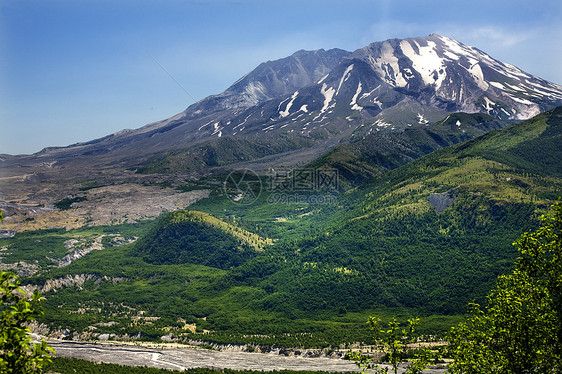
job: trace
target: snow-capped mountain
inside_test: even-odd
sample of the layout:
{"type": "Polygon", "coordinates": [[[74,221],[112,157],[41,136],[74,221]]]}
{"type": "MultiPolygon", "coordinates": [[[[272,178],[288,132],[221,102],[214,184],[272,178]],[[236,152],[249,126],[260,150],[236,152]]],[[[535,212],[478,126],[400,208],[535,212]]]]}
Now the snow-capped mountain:
{"type": "MultiPolygon", "coordinates": [[[[494,59],[485,53],[475,48],[466,46],[452,39],[433,34],[427,37],[399,40],[395,39],[372,44],[353,53],[350,58],[364,60],[385,83],[407,95],[415,95],[420,103],[444,109],[467,112],[484,112],[502,119],[512,119],[521,120],[529,118],[562,101],[562,86],[556,85],[526,73],[514,66],[494,59]]],[[[364,97],[367,101],[374,95],[364,97]]]]}
{"type": "Polygon", "coordinates": [[[484,113],[505,121],[522,120],[562,104],[562,87],[526,73],[514,66],[496,60],[479,50],[443,36],[433,34],[426,37],[387,40],[373,43],[352,53],[337,49],[298,52],[286,58],[261,64],[222,93],[205,98],[174,117],[133,130],[124,130],[104,138],[63,148],[48,149],[36,155],[42,159],[73,160],[77,157],[96,158],[107,165],[118,161],[124,165],[138,165],[149,159],[187,150],[213,143],[220,139],[232,138],[239,142],[260,143],[260,152],[242,153],[241,161],[275,153],[314,148],[315,152],[304,151],[302,158],[293,157],[292,162],[304,162],[343,142],[379,132],[402,131],[406,128],[431,125],[453,112],[484,113]],[[268,143],[280,144],[284,147],[268,147],[268,143]]]}
{"type": "Polygon", "coordinates": [[[280,130],[307,135],[319,131],[330,134],[338,133],[351,125],[374,130],[400,130],[406,127],[429,124],[443,118],[450,112],[486,113],[501,120],[515,121],[529,118],[541,112],[562,104],[562,87],[526,73],[514,66],[496,60],[479,50],[443,36],[433,34],[427,37],[396,39],[373,43],[352,53],[346,57],[326,75],[313,84],[299,88],[288,94],[253,106],[242,112],[237,112],[227,121],[218,121],[197,130],[216,136],[247,134],[258,131],[267,132],[280,130]]]}

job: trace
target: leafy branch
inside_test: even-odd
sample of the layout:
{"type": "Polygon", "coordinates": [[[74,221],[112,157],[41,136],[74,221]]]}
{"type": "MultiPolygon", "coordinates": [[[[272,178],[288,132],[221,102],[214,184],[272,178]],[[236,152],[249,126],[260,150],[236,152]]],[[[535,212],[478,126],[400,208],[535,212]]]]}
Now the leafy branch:
{"type": "Polygon", "coordinates": [[[22,288],[16,275],[10,272],[0,272],[0,373],[16,373],[20,374],[41,372],[43,365],[51,362],[51,354],[55,353],[43,339],[40,343],[34,344],[30,335],[31,331],[28,326],[29,322],[44,314],[40,306],[43,297],[36,291],[29,299],[22,288]]]}

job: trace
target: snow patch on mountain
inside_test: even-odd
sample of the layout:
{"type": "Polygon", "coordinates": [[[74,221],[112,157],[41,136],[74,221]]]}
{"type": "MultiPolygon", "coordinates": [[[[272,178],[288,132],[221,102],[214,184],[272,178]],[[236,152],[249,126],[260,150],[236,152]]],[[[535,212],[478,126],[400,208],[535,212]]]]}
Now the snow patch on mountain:
{"type": "Polygon", "coordinates": [[[442,59],[435,50],[436,46],[436,42],[428,41],[428,46],[421,46],[416,41],[412,41],[415,45],[418,52],[416,52],[408,40],[404,40],[400,42],[400,47],[405,56],[411,60],[413,68],[421,75],[423,82],[427,85],[435,84],[436,88],[440,88],[446,76],[446,67],[442,59]]]}
{"type": "Polygon", "coordinates": [[[561,86],[548,82],[542,85],[531,81],[527,81],[527,83],[533,91],[552,99],[558,99],[558,100],[562,99],[562,86],[561,86]],[[545,88],[549,89],[549,91],[544,91],[545,88]]]}
{"type": "Polygon", "coordinates": [[[516,91],[523,92],[527,91],[525,89],[517,85],[512,85],[506,82],[505,81],[504,86],[507,88],[516,91]]]}
{"type": "Polygon", "coordinates": [[[378,85],[377,87],[369,92],[367,92],[362,95],[361,94],[360,100],[362,100],[372,95],[376,90],[380,89],[381,85],[378,85]]]}
{"type": "Polygon", "coordinates": [[[530,101],[525,99],[519,98],[515,96],[510,95],[509,97],[513,100],[519,103],[527,105],[536,105],[530,101]]]}
{"type": "Polygon", "coordinates": [[[458,61],[460,58],[461,57],[449,51],[444,51],[443,54],[447,57],[452,60],[458,61]]]}
{"type": "Polygon", "coordinates": [[[424,125],[429,123],[429,121],[425,118],[423,114],[419,113],[417,115],[418,120],[418,124],[424,124],[424,125]]]}
{"type": "Polygon", "coordinates": [[[330,103],[336,92],[336,90],[332,87],[328,88],[326,84],[324,83],[321,89],[321,92],[325,99],[324,98],[323,108],[321,109],[321,113],[327,112],[325,111],[329,109],[330,103]]]}
{"type": "Polygon", "coordinates": [[[484,96],[485,106],[485,110],[486,110],[489,115],[491,111],[492,112],[496,103],[489,99],[488,97],[484,96]]]}
{"type": "Polygon", "coordinates": [[[352,110],[356,110],[360,111],[363,110],[363,107],[359,106],[357,103],[357,99],[362,90],[362,83],[360,82],[359,81],[358,86],[356,92],[352,99],[350,103],[352,110]]]}
{"type": "Polygon", "coordinates": [[[286,102],[291,99],[289,98],[285,98],[287,99],[282,100],[279,104],[277,108],[277,111],[280,112],[281,110],[281,106],[286,102]]]}
{"type": "Polygon", "coordinates": [[[448,47],[449,51],[447,51],[451,54],[454,54],[455,56],[460,55],[460,56],[469,54],[470,55],[474,54],[474,50],[472,47],[468,47],[463,45],[456,41],[447,37],[439,35],[434,35],[436,36],[448,47]]]}
{"type": "Polygon", "coordinates": [[[489,85],[493,85],[492,86],[497,88],[503,91],[507,89],[506,88],[501,82],[497,82],[493,81],[489,83],[491,84],[489,85]]]}
{"type": "MultiPolygon", "coordinates": [[[[233,126],[233,130],[235,130],[240,127],[244,125],[251,116],[251,114],[249,115],[245,118],[243,122],[240,123],[234,127],[233,126]]],[[[240,131],[242,131],[241,129],[240,131]]]]}
{"type": "Polygon", "coordinates": [[[380,58],[375,58],[373,55],[369,54],[367,60],[373,68],[381,77],[384,80],[393,87],[405,87],[408,83],[404,78],[401,71],[395,51],[391,44],[387,41],[382,43],[380,54],[380,58]]]}
{"type": "Polygon", "coordinates": [[[327,74],[320,79],[317,83],[318,84],[322,83],[327,77],[328,79],[329,74],[329,73],[327,74]]]}
{"type": "Polygon", "coordinates": [[[383,104],[378,99],[378,97],[374,97],[376,98],[373,98],[372,102],[376,105],[382,110],[383,108],[383,104]]]}
{"type": "Polygon", "coordinates": [[[479,63],[475,63],[477,64],[472,65],[468,70],[474,79],[479,88],[485,91],[488,90],[489,86],[484,77],[484,75],[479,63]]]}
{"type": "Polygon", "coordinates": [[[388,123],[381,119],[377,119],[374,124],[375,126],[380,127],[386,128],[392,126],[390,123],[388,123]]]}
{"type": "Polygon", "coordinates": [[[211,121],[201,126],[196,130],[199,131],[205,127],[211,124],[213,121],[211,121]]]}
{"type": "Polygon", "coordinates": [[[287,105],[284,111],[280,111],[279,113],[281,118],[287,117],[289,114],[290,109],[292,106],[294,101],[297,97],[299,93],[299,91],[296,91],[291,97],[291,99],[287,105]]]}
{"type": "Polygon", "coordinates": [[[213,126],[214,126],[214,130],[212,134],[210,135],[212,136],[218,133],[218,137],[221,137],[222,135],[222,131],[223,127],[220,127],[220,122],[215,122],[213,126]]]}
{"type": "Polygon", "coordinates": [[[337,89],[335,94],[336,96],[338,95],[340,90],[343,83],[349,79],[349,76],[354,67],[354,64],[352,64],[348,66],[341,78],[337,89]]]}

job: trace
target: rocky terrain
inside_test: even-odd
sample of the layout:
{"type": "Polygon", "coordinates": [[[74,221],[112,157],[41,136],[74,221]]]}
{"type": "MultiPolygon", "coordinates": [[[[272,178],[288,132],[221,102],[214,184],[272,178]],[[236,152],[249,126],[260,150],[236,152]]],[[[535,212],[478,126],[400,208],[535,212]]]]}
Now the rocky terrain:
{"type": "Polygon", "coordinates": [[[15,232],[29,230],[49,228],[64,228],[69,229],[90,226],[112,225],[156,218],[165,211],[171,211],[186,207],[198,200],[208,196],[209,190],[198,190],[182,192],[169,188],[164,188],[156,186],[147,186],[135,183],[125,183],[88,189],[85,191],[73,190],[71,185],[64,186],[60,189],[43,187],[40,191],[35,191],[31,188],[27,191],[6,185],[3,194],[12,203],[4,203],[1,208],[5,213],[5,220],[2,225],[2,229],[15,232]],[[61,210],[54,207],[53,203],[65,198],[77,199],[68,209],[61,210]],[[64,194],[65,189],[69,197],[64,194]]]}

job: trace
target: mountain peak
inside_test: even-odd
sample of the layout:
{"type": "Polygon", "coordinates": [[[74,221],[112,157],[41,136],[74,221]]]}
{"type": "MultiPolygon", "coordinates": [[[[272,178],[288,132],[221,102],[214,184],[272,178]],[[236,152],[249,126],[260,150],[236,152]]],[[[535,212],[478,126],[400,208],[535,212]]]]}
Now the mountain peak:
{"type": "Polygon", "coordinates": [[[233,109],[243,110],[280,96],[289,94],[302,87],[312,84],[328,73],[351,53],[340,49],[332,49],[328,50],[320,49],[313,51],[299,50],[288,57],[262,63],[249,73],[237,81],[221,94],[211,96],[188,108],[185,113],[198,115],[204,112],[214,112],[218,110],[233,109]]]}
{"type": "Polygon", "coordinates": [[[444,102],[445,107],[453,105],[455,110],[471,112],[481,111],[505,119],[526,119],[548,108],[547,102],[562,103],[562,87],[545,81],[526,73],[514,66],[494,59],[487,54],[473,47],[467,46],[453,39],[435,33],[428,36],[402,39],[392,39],[373,43],[354,52],[352,56],[367,62],[378,76],[391,86],[412,96],[425,96],[427,100],[444,102]]]}

